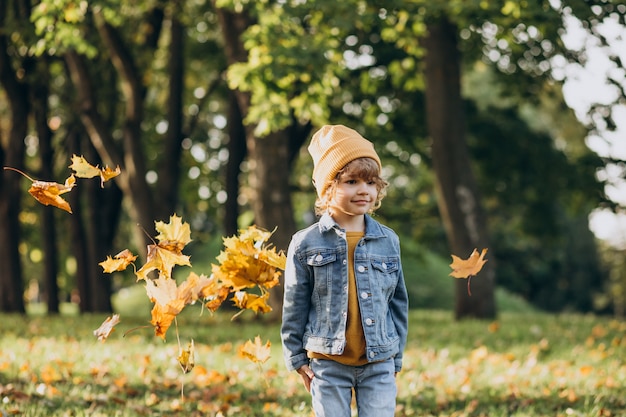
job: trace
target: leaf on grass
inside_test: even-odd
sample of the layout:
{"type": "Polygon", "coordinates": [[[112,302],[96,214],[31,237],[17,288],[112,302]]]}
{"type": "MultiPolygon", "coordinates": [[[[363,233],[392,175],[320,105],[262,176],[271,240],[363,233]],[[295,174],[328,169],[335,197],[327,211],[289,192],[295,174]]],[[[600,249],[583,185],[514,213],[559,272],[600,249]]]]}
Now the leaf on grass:
{"type": "Polygon", "coordinates": [[[454,255],[451,254],[453,261],[450,265],[453,270],[449,275],[457,278],[468,278],[476,275],[487,261],[483,258],[487,252],[486,248],[479,254],[475,248],[468,259],[464,260],[454,255]]]}
{"type": "Polygon", "coordinates": [[[194,342],[192,339],[185,349],[181,348],[178,358],[177,358],[182,370],[185,374],[190,372],[194,368],[195,364],[194,353],[194,342]]]}
{"type": "Polygon", "coordinates": [[[256,363],[265,363],[271,356],[271,344],[269,340],[264,344],[262,342],[260,336],[256,336],[253,342],[249,340],[244,344],[239,347],[239,354],[244,357],[256,363]]]}
{"type": "Polygon", "coordinates": [[[71,214],[72,211],[69,203],[60,196],[65,193],[71,191],[74,186],[76,181],[74,175],[69,176],[63,185],[55,182],[50,182],[34,180],[28,191],[36,200],[45,205],[51,205],[64,210],[71,214]]]}
{"type": "Polygon", "coordinates": [[[87,162],[83,156],[72,155],[72,164],[68,167],[75,171],[75,175],[80,178],[89,178],[100,177],[101,181],[101,187],[105,187],[103,183],[119,175],[121,171],[119,166],[114,169],[112,169],[107,166],[104,168],[100,168],[87,162]]]}
{"type": "Polygon", "coordinates": [[[98,329],[94,330],[94,334],[98,339],[100,341],[105,341],[114,330],[114,326],[120,323],[119,314],[114,314],[112,317],[110,316],[104,321],[98,329]]]}
{"type": "Polygon", "coordinates": [[[117,271],[121,271],[125,270],[128,266],[136,260],[137,256],[132,254],[127,248],[113,257],[107,255],[107,259],[99,264],[103,269],[105,273],[111,273],[117,271]]]}

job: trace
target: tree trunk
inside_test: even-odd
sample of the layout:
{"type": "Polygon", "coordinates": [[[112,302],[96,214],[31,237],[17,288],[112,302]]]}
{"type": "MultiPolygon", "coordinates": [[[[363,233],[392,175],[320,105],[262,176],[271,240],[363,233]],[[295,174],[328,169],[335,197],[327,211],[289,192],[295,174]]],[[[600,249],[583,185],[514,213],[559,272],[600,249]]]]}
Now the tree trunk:
{"type": "Polygon", "coordinates": [[[179,195],[178,191],[180,182],[183,132],[183,116],[182,111],[183,105],[184,73],[184,28],[176,16],[172,16],[171,23],[168,67],[169,89],[167,114],[168,128],[165,139],[163,159],[159,171],[159,187],[161,198],[157,207],[155,220],[169,221],[169,217],[173,214],[177,207],[179,195]]]}
{"type": "Polygon", "coordinates": [[[240,212],[238,199],[240,187],[239,184],[239,177],[241,173],[241,165],[247,155],[245,127],[243,125],[243,118],[233,91],[229,95],[228,131],[229,139],[228,146],[229,156],[226,168],[225,182],[225,186],[228,198],[225,204],[224,223],[224,231],[226,236],[232,236],[237,234],[239,228],[238,221],[240,212]]]}
{"type": "MultiPolygon", "coordinates": [[[[21,208],[20,204],[22,193],[20,184],[23,179],[18,173],[9,171],[3,169],[0,173],[0,266],[0,311],[25,313],[23,294],[23,283],[21,257],[18,248],[21,236],[20,231],[19,215],[21,208]]],[[[8,140],[0,140],[0,165],[19,169],[23,169],[25,151],[24,140],[26,136],[29,110],[28,95],[28,86],[19,82],[12,68],[10,58],[7,53],[8,47],[8,40],[2,31],[0,35],[0,83],[6,92],[11,113],[11,126],[8,140]]],[[[0,26],[4,26],[5,10],[0,9],[0,26]]],[[[2,3],[3,9],[7,5],[2,3]]]]}
{"type": "MultiPolygon", "coordinates": [[[[33,84],[32,99],[35,125],[39,140],[39,146],[41,162],[41,178],[51,182],[54,178],[54,150],[52,144],[52,133],[47,123],[48,115],[48,102],[49,94],[47,85],[48,71],[44,58],[42,68],[38,71],[40,75],[33,84]]],[[[56,207],[41,206],[41,217],[42,247],[44,255],[44,290],[48,313],[59,313],[59,288],[57,279],[58,271],[58,259],[57,232],[55,218],[56,207]]]]}
{"type": "MultiPolygon", "coordinates": [[[[477,185],[471,169],[469,152],[466,144],[465,133],[464,108],[460,88],[460,54],[457,47],[457,28],[446,19],[446,17],[428,25],[428,34],[424,41],[426,52],[426,104],[428,128],[432,141],[432,157],[435,174],[440,214],[445,227],[447,237],[452,253],[462,258],[467,258],[475,248],[481,250],[490,246],[486,224],[477,185]]],[[[480,274],[471,281],[471,297],[468,293],[467,280],[458,279],[456,283],[455,314],[457,319],[469,317],[484,318],[494,318],[496,314],[494,295],[495,268],[493,260],[489,260],[480,274]]]]}

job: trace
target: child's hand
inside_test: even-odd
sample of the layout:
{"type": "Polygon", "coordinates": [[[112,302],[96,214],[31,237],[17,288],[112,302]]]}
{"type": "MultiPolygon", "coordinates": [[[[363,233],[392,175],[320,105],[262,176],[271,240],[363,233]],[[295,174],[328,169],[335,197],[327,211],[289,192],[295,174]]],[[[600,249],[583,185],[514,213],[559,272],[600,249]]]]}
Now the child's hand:
{"type": "Polygon", "coordinates": [[[297,370],[298,374],[302,377],[304,385],[307,390],[307,392],[311,392],[310,391],[311,380],[315,377],[313,372],[308,365],[304,365],[297,370]]]}

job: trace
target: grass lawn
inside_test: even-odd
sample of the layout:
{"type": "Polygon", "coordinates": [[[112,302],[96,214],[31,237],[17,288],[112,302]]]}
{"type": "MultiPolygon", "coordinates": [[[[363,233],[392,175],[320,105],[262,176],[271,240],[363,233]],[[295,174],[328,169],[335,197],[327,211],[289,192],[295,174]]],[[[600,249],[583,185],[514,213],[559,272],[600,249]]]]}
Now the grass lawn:
{"type": "MultiPolygon", "coordinates": [[[[104,342],[98,342],[92,333],[107,316],[101,315],[88,316],[62,315],[57,317],[0,315],[0,410],[9,415],[30,416],[310,416],[309,399],[296,374],[285,371],[281,356],[278,325],[265,323],[247,313],[232,323],[226,313],[199,316],[198,309],[191,308],[178,319],[179,337],[184,346],[193,337],[195,345],[195,369],[184,376],[177,362],[178,346],[175,328],[170,328],[166,342],[153,337],[151,329],[139,328],[123,336],[126,331],[146,324],[149,314],[136,319],[123,316],[115,332],[104,342]],[[272,342],[272,358],[261,367],[237,355],[238,345],[257,336],[272,342]]],[[[448,311],[416,310],[411,313],[411,323],[404,370],[398,376],[399,397],[396,416],[496,417],[501,416],[626,416],[626,323],[598,317],[564,314],[556,316],[537,313],[503,312],[497,322],[472,321],[455,322],[448,311]]]]}

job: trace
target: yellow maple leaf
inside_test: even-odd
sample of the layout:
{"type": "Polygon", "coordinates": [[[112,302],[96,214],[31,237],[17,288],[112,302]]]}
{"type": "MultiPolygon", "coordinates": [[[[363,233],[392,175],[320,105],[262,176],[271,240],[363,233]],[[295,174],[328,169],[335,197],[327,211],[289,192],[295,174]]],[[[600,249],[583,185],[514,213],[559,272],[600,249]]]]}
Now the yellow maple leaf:
{"type": "Polygon", "coordinates": [[[269,296],[269,292],[265,292],[264,294],[260,295],[250,294],[243,291],[237,291],[234,295],[232,299],[236,307],[243,309],[248,309],[253,311],[256,313],[267,313],[272,311],[272,309],[268,304],[269,296]]]}
{"type": "Polygon", "coordinates": [[[205,299],[219,292],[214,278],[208,278],[203,275],[199,276],[192,272],[185,281],[178,285],[175,280],[162,275],[155,279],[146,279],[146,292],[149,298],[154,304],[151,314],[151,323],[155,328],[155,332],[157,336],[164,338],[175,317],[188,305],[200,299],[205,299]]]}
{"type": "Polygon", "coordinates": [[[128,266],[136,260],[137,256],[132,254],[127,248],[117,254],[113,257],[107,256],[106,260],[99,263],[102,267],[105,273],[111,273],[117,271],[121,271],[125,270],[128,266]]]}
{"type": "Polygon", "coordinates": [[[475,248],[472,253],[466,261],[454,255],[451,255],[453,261],[449,266],[454,270],[448,275],[458,278],[464,278],[468,279],[467,287],[468,293],[471,297],[471,291],[470,287],[471,277],[476,275],[487,261],[484,257],[487,252],[487,248],[484,248],[480,254],[478,252],[475,248]]]}
{"type": "Polygon", "coordinates": [[[451,254],[453,261],[449,266],[454,270],[448,275],[458,278],[467,278],[471,276],[475,276],[482,268],[487,261],[484,257],[488,251],[485,247],[479,255],[477,249],[474,249],[468,259],[464,260],[454,255],[451,254]]]}
{"type": "Polygon", "coordinates": [[[177,358],[182,370],[185,374],[189,372],[193,369],[195,365],[194,350],[194,342],[192,339],[191,341],[184,350],[181,346],[178,358],[177,358]]]}
{"type": "Polygon", "coordinates": [[[75,175],[80,178],[89,178],[100,177],[101,181],[101,187],[105,187],[103,183],[117,176],[121,173],[119,166],[114,169],[112,169],[107,166],[101,169],[97,165],[95,166],[86,161],[86,159],[82,156],[73,155],[71,159],[72,163],[69,168],[75,171],[75,175]]]}
{"type": "Polygon", "coordinates": [[[155,228],[159,233],[156,238],[159,242],[160,247],[180,252],[188,243],[192,241],[191,236],[190,227],[188,223],[182,221],[182,218],[175,215],[170,216],[170,222],[167,224],[161,221],[155,222],[155,228]]]}
{"type": "Polygon", "coordinates": [[[168,277],[171,277],[172,270],[175,265],[187,266],[191,266],[190,257],[166,248],[163,248],[158,245],[148,245],[148,250],[146,263],[136,272],[137,280],[146,279],[148,274],[153,270],[157,270],[162,274],[168,277]]]}
{"type": "Polygon", "coordinates": [[[146,279],[148,274],[153,270],[157,270],[162,274],[170,278],[172,270],[175,265],[187,266],[191,266],[189,256],[182,254],[182,249],[191,241],[189,224],[182,222],[180,217],[174,215],[170,217],[170,223],[159,222],[155,222],[155,227],[159,234],[157,237],[158,244],[148,245],[148,250],[146,263],[136,272],[137,280],[146,279]]]}
{"type": "Polygon", "coordinates": [[[107,317],[98,329],[94,330],[94,334],[100,342],[106,340],[113,331],[115,326],[120,322],[119,314],[114,314],[113,316],[107,317]]]}
{"type": "Polygon", "coordinates": [[[271,344],[269,340],[264,344],[262,342],[260,336],[256,336],[253,342],[249,340],[244,344],[240,346],[238,351],[241,356],[246,358],[256,363],[262,364],[266,362],[271,356],[271,344]]]}

